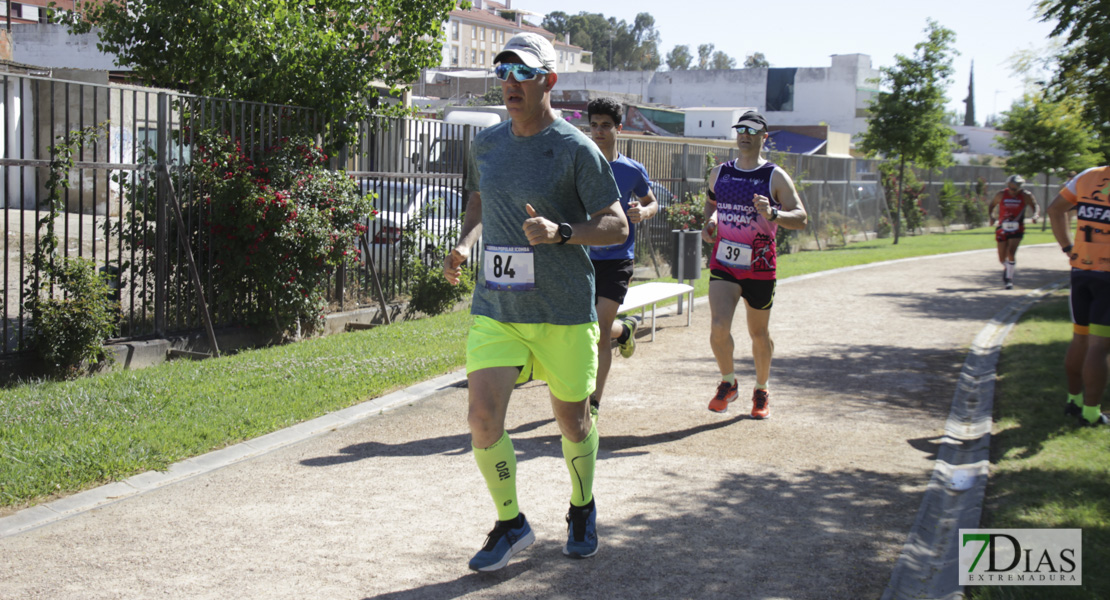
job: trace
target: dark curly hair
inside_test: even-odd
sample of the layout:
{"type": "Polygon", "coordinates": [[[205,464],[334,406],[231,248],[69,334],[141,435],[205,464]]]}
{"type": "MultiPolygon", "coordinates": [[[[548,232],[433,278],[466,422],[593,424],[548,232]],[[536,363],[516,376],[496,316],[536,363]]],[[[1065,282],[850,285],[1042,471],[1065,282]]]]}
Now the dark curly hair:
{"type": "Polygon", "coordinates": [[[610,116],[613,121],[614,125],[621,125],[622,119],[622,105],[614,99],[606,97],[602,97],[590,101],[587,107],[587,112],[588,118],[597,115],[603,115],[610,116]]]}

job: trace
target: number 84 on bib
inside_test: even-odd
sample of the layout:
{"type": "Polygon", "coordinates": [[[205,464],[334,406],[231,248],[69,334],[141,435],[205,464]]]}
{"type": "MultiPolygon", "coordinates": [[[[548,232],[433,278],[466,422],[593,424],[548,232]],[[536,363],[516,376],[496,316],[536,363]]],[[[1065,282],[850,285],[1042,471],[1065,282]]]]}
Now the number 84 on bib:
{"type": "Polygon", "coordinates": [[[483,269],[486,288],[491,290],[508,291],[527,291],[536,289],[535,283],[534,254],[533,248],[526,246],[507,246],[485,245],[483,255],[483,269]]]}

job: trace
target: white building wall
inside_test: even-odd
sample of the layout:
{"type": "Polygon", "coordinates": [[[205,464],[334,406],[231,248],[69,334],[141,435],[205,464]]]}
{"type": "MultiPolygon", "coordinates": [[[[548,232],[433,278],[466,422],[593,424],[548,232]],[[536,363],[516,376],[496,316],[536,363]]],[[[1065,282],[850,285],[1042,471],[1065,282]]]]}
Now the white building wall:
{"type": "Polygon", "coordinates": [[[952,128],[958,136],[967,140],[967,153],[981,155],[1005,156],[1009,154],[999,145],[998,138],[1007,136],[1007,133],[999,130],[988,128],[965,126],[954,126],[952,128]]]}
{"type": "Polygon", "coordinates": [[[685,137],[692,137],[714,139],[736,139],[736,133],[732,126],[738,121],[740,116],[751,108],[731,108],[709,109],[690,108],[685,110],[685,123],[684,127],[685,137]]]}

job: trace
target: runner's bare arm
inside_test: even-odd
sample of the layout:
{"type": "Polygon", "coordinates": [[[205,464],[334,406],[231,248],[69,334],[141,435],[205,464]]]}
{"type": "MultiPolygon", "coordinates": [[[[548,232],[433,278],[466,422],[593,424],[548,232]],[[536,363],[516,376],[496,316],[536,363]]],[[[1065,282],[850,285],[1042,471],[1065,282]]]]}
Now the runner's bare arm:
{"type": "Polygon", "coordinates": [[[1067,224],[1067,218],[1066,213],[1075,206],[1061,195],[1057,195],[1046,211],[1054,236],[1061,248],[1070,248],[1072,244],[1067,224]]]}
{"type": "Polygon", "coordinates": [[[1002,196],[1002,192],[998,192],[992,199],[988,206],[988,214],[990,225],[994,226],[993,225],[996,219],[994,213],[995,208],[999,206],[1002,196]]]}
{"type": "Polygon", "coordinates": [[[445,258],[443,272],[446,280],[453,285],[458,283],[461,267],[469,257],[471,248],[481,236],[482,227],[481,218],[481,194],[477,190],[470,194],[465,211],[465,217],[458,244],[445,258]]]}
{"type": "Polygon", "coordinates": [[[649,188],[647,195],[639,197],[630,204],[627,214],[628,218],[631,223],[639,223],[651,218],[658,213],[659,205],[652,190],[649,188]]]}
{"type": "Polygon", "coordinates": [[[774,197],[782,206],[775,222],[779,225],[788,229],[804,229],[808,221],[808,216],[791,178],[783,169],[779,168],[774,171],[771,180],[771,192],[774,197]]]}
{"type": "MultiPolygon", "coordinates": [[[[619,200],[592,215],[590,221],[570,224],[573,232],[571,238],[565,243],[596,246],[619,244],[627,239],[629,227],[619,200]]],[[[550,243],[559,243],[562,239],[558,231],[558,224],[537,213],[530,204],[525,206],[529,217],[524,222],[522,227],[531,245],[550,243]]]]}
{"type": "Polygon", "coordinates": [[[1034,195],[1031,191],[1025,190],[1023,196],[1024,196],[1025,204],[1032,209],[1032,213],[1031,218],[1033,223],[1036,223],[1039,215],[1039,209],[1034,195]]]}
{"type": "Polygon", "coordinates": [[[707,197],[703,209],[704,225],[701,234],[701,238],[707,243],[713,244],[716,240],[717,232],[717,204],[712,195],[713,190],[719,174],[721,166],[717,165],[712,170],[707,182],[707,197]]]}

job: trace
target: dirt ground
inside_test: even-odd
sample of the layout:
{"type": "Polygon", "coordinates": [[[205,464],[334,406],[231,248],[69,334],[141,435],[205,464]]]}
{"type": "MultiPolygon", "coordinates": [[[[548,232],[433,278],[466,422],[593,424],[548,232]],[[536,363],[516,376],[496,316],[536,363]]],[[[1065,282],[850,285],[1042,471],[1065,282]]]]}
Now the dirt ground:
{"type": "MultiPolygon", "coordinates": [[[[595,487],[601,548],[596,558],[572,562],[561,555],[570,485],[544,383],[530,382],[516,391],[507,417],[519,464],[519,500],[537,535],[536,543],[496,574],[477,574],[465,566],[497,517],[469,450],[464,387],[447,387],[417,402],[270,453],[0,540],[0,598],[370,598],[395,600],[437,598],[666,598],[855,599],[880,597],[920,505],[964,358],[974,336],[998,311],[1029,290],[1067,277],[1066,263],[1058,250],[1044,245],[1020,250],[1015,290],[1003,290],[994,250],[904,261],[780,282],[770,325],[777,349],[772,369],[771,419],[752,421],[746,394],[723,416],[705,410],[719,377],[708,344],[709,305],[696,302],[690,328],[684,315],[661,316],[654,343],[642,329],[634,358],[615,358],[600,418],[601,447],[595,487]]],[[[737,369],[742,391],[755,379],[742,316],[735,321],[737,369]]]]}

